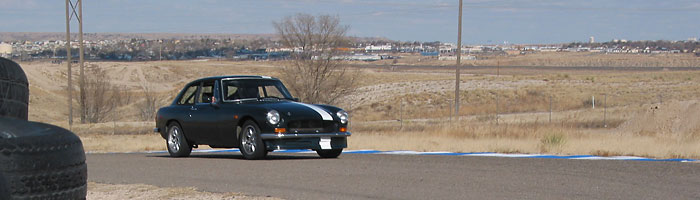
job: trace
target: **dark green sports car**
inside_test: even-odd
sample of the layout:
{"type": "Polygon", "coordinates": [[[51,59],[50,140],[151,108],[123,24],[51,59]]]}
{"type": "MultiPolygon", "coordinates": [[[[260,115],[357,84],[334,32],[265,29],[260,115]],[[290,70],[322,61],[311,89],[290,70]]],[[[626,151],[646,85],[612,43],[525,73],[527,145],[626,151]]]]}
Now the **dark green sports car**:
{"type": "Polygon", "coordinates": [[[156,114],[156,129],[166,141],[168,151],[172,157],[185,157],[190,155],[192,148],[196,148],[200,145],[208,145],[214,148],[238,148],[245,159],[262,159],[271,151],[286,149],[313,149],[323,158],[337,158],[347,146],[347,137],[351,135],[347,130],[349,119],[347,112],[335,106],[301,103],[291,95],[279,79],[265,76],[219,76],[199,79],[187,84],[177,96],[170,106],[160,108],[156,114]]]}

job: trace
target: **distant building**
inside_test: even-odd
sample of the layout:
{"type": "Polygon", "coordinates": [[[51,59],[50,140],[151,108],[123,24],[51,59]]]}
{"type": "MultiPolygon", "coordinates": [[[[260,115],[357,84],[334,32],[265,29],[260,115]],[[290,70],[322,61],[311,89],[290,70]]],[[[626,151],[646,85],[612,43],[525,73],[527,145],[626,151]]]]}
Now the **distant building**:
{"type": "Polygon", "coordinates": [[[589,39],[589,43],[595,43],[595,40],[594,36],[591,36],[589,39]]]}
{"type": "Polygon", "coordinates": [[[0,57],[10,57],[12,54],[13,48],[11,44],[4,43],[0,43],[0,57]]]}
{"type": "Polygon", "coordinates": [[[697,42],[698,40],[698,38],[696,37],[695,37],[688,38],[688,41],[693,42],[697,42]]]}
{"type": "Polygon", "coordinates": [[[365,47],[365,51],[369,52],[380,51],[391,51],[392,49],[392,45],[388,43],[384,45],[370,45],[365,47]]]}

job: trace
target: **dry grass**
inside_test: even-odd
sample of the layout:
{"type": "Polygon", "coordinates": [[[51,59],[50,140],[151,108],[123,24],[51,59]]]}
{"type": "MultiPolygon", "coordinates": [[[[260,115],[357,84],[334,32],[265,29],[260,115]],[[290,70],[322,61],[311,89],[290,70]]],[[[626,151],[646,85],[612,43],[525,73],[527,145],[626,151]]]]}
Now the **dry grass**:
{"type": "Polygon", "coordinates": [[[138,152],[151,151],[166,150],[166,144],[164,139],[159,135],[154,134],[138,135],[102,135],[95,134],[91,135],[79,135],[83,143],[84,148],[86,152],[138,152]]]}
{"type": "Polygon", "coordinates": [[[464,124],[458,125],[443,124],[439,126],[433,125],[406,125],[404,130],[392,130],[386,127],[377,131],[353,130],[354,134],[349,140],[350,149],[404,150],[425,151],[474,152],[525,153],[544,153],[574,155],[595,155],[606,156],[629,155],[657,158],[700,158],[700,140],[670,137],[636,136],[619,133],[614,130],[601,129],[584,131],[556,126],[508,125],[507,124],[495,125],[464,124]]]}

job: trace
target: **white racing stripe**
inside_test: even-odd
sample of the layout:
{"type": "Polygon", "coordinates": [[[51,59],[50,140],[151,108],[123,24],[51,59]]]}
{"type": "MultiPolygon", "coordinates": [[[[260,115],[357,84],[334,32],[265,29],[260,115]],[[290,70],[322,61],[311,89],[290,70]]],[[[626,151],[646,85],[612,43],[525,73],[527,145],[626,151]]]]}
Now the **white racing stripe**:
{"type": "Polygon", "coordinates": [[[301,103],[295,102],[293,102],[293,103],[305,106],[314,110],[315,111],[320,115],[321,115],[322,119],[328,121],[332,121],[333,119],[331,115],[328,112],[321,108],[317,106],[308,104],[301,103]]]}

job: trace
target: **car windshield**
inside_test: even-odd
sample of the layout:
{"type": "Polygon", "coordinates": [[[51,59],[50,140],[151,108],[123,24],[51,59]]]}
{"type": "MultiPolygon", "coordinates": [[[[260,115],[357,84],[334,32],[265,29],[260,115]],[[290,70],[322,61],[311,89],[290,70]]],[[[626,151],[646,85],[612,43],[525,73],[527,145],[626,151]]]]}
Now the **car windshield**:
{"type": "Polygon", "coordinates": [[[238,79],[226,80],[222,80],[224,100],[258,99],[262,98],[285,99],[292,99],[292,97],[287,90],[283,84],[278,80],[262,79],[238,79]]]}

